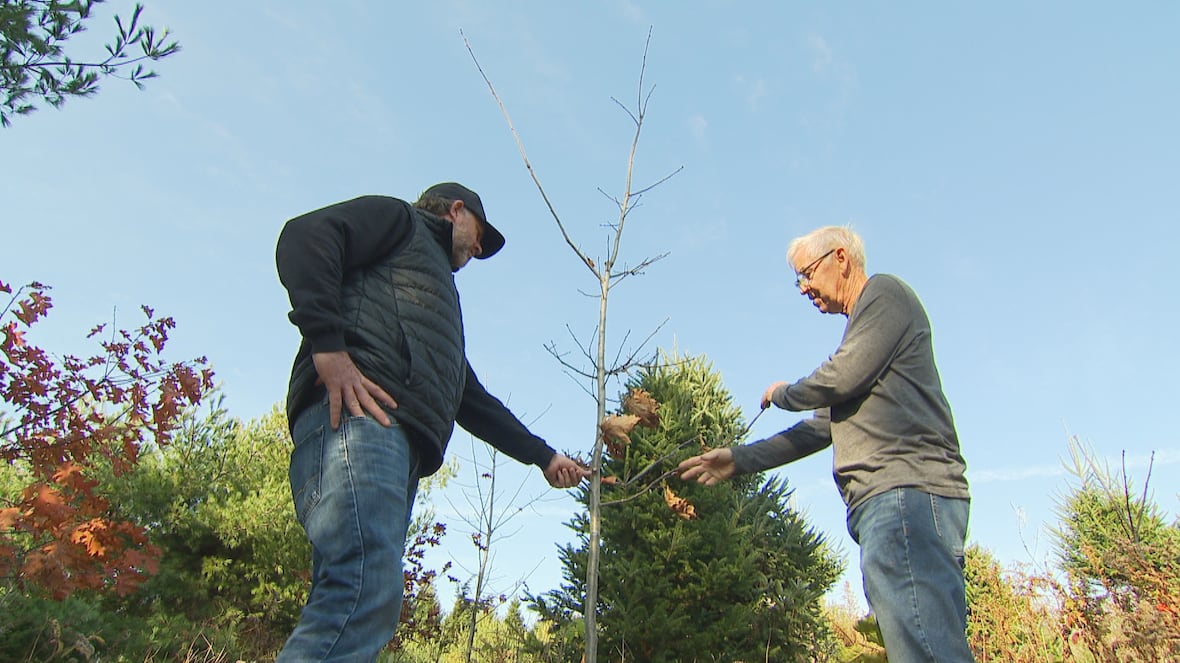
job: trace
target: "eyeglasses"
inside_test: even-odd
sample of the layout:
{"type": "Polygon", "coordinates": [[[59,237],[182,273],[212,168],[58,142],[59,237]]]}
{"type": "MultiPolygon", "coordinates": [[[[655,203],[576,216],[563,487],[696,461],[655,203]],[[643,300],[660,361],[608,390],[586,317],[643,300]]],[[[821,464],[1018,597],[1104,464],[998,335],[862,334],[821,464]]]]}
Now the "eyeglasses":
{"type": "Polygon", "coordinates": [[[832,249],[827,252],[806,266],[798,272],[795,281],[796,288],[802,288],[805,284],[809,284],[811,277],[819,265],[825,258],[834,253],[836,249],[832,249]]]}

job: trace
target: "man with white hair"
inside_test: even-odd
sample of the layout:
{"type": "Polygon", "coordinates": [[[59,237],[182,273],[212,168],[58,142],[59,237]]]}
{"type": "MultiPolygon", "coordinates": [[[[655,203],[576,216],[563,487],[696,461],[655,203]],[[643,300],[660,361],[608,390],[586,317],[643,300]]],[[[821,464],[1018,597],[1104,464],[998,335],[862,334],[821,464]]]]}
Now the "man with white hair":
{"type": "Polygon", "coordinates": [[[753,473],[789,463],[832,445],[834,452],[834,478],[847,507],[847,529],[860,548],[865,592],[879,625],[891,663],[974,661],[965,637],[966,613],[963,561],[970,500],[965,467],[951,413],[934,360],[931,329],[927,314],[913,290],[898,277],[885,274],[867,275],[862,239],[848,228],[828,226],[791,241],[787,253],[799,290],[823,313],[844,315],[849,319],[840,345],[832,356],[808,376],[794,382],[775,382],[764,392],[760,405],[816,414],[771,437],[748,445],[716,449],[683,461],[680,477],[711,485],[735,475],[753,473]]]}

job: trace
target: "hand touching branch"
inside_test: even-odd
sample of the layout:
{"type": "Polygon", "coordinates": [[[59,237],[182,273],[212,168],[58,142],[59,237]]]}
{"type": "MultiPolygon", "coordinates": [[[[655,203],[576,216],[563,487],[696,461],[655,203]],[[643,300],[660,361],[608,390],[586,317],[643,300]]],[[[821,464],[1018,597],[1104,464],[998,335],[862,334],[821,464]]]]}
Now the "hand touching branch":
{"type": "Polygon", "coordinates": [[[561,454],[556,454],[551,460],[547,468],[543,470],[544,475],[549,484],[555,488],[568,488],[578,485],[582,479],[590,476],[590,471],[571,459],[561,454]]]}

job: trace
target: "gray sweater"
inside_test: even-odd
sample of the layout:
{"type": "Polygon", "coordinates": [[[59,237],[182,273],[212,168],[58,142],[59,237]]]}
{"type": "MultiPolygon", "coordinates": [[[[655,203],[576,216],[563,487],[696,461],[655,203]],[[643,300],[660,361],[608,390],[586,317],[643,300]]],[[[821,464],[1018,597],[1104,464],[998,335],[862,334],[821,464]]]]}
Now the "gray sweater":
{"type": "Polygon", "coordinates": [[[869,278],[849,317],[842,341],[834,354],[808,377],[778,388],[773,395],[774,405],[792,411],[815,410],[815,416],[771,437],[733,450],[737,473],[752,473],[788,463],[830,446],[834,447],[834,477],[849,512],[868,498],[896,487],[912,487],[944,497],[969,499],[968,483],[950,408],[943,392],[933,353],[930,324],[923,307],[913,290],[896,276],[880,274],[869,278]]]}

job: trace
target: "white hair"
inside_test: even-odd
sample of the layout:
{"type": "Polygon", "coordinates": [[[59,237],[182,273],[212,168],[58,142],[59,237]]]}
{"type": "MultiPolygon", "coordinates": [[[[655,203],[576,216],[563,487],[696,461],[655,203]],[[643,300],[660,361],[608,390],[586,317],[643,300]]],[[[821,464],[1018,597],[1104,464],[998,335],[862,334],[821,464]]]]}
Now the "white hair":
{"type": "Polygon", "coordinates": [[[819,257],[831,250],[843,248],[854,265],[866,270],[866,261],[863,242],[859,235],[848,226],[825,226],[812,231],[807,234],[792,240],[789,245],[786,254],[788,263],[793,266],[796,258],[802,256],[814,259],[819,257]]]}

